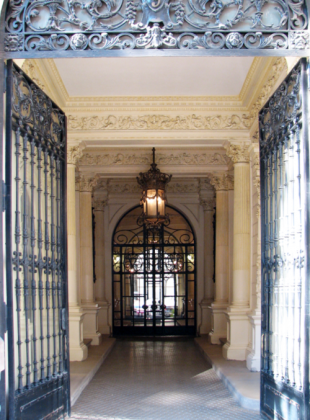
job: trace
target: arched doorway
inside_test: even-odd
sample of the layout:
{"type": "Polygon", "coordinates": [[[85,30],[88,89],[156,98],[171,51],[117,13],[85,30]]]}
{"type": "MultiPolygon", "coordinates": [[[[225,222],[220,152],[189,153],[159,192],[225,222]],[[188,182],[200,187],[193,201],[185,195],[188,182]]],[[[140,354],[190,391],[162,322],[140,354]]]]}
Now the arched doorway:
{"type": "Polygon", "coordinates": [[[171,223],[152,228],[148,228],[144,225],[139,224],[138,219],[141,211],[139,206],[125,214],[114,230],[112,252],[113,312],[113,335],[195,335],[196,327],[196,307],[195,303],[196,283],[195,238],[192,228],[183,215],[174,209],[168,208],[171,223]]]}

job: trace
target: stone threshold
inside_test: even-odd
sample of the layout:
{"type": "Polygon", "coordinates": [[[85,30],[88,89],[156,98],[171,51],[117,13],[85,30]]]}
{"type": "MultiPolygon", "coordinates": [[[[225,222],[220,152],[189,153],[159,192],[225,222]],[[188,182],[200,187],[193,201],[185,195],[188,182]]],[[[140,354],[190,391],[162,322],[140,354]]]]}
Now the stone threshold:
{"type": "Polygon", "coordinates": [[[210,363],[217,374],[234,397],[237,402],[244,408],[256,411],[260,411],[260,372],[252,372],[247,369],[245,361],[236,361],[224,359],[222,355],[222,346],[209,344],[207,336],[203,337],[195,338],[195,343],[198,347],[205,358],[210,363]]]}
{"type": "Polygon", "coordinates": [[[85,388],[90,382],[93,378],[99,369],[103,362],[111,351],[115,343],[116,339],[110,338],[106,335],[104,336],[101,344],[97,346],[88,346],[88,358],[81,362],[70,362],[70,380],[71,402],[71,406],[73,406],[85,388]]]}

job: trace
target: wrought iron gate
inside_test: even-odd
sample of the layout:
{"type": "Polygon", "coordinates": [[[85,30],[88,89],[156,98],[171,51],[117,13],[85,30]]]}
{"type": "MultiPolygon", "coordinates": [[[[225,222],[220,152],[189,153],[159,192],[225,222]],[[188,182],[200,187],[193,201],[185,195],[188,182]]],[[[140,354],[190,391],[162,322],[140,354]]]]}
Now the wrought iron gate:
{"type": "Polygon", "coordinates": [[[170,222],[168,226],[164,224],[156,227],[147,227],[139,224],[139,216],[142,208],[136,208],[122,218],[115,230],[113,238],[113,335],[195,335],[196,330],[195,279],[196,274],[195,263],[195,244],[194,235],[191,228],[182,215],[168,207],[170,222]]]}
{"type": "Polygon", "coordinates": [[[261,382],[261,412],[270,419],[277,418],[291,420],[300,419],[308,419],[310,415],[309,406],[309,285],[310,263],[309,257],[310,223],[310,197],[308,117],[308,61],[304,59],[299,62],[259,114],[260,130],[261,193],[262,211],[262,359],[261,382]]]}
{"type": "Polygon", "coordinates": [[[69,399],[69,376],[67,302],[66,219],[66,125],[65,114],[10,60],[7,66],[5,166],[6,198],[6,212],[5,223],[7,292],[8,304],[9,380],[9,419],[54,419],[63,418],[70,408],[69,399]]]}

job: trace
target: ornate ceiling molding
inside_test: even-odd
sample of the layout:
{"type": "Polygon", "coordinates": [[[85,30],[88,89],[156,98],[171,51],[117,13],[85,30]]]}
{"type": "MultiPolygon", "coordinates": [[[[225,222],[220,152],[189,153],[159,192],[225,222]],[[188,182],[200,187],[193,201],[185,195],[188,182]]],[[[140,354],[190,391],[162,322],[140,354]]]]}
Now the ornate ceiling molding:
{"type": "Polygon", "coordinates": [[[131,116],[117,116],[113,115],[105,116],[86,116],[68,115],[68,128],[70,131],[115,130],[241,130],[246,130],[249,126],[248,118],[246,114],[241,116],[234,114],[229,116],[223,115],[218,115],[206,116],[193,114],[185,116],[181,116],[155,115],[131,116]]]}
{"type": "MultiPolygon", "coordinates": [[[[156,163],[159,165],[225,165],[230,165],[230,158],[225,153],[215,152],[207,152],[199,151],[195,153],[182,152],[176,153],[157,153],[156,158],[156,163]]],[[[92,152],[85,152],[79,161],[79,166],[100,166],[123,165],[149,165],[152,161],[151,153],[104,153],[96,151],[92,152]]]]}
{"type": "Polygon", "coordinates": [[[288,68],[286,59],[281,57],[276,59],[272,66],[271,70],[268,75],[268,79],[258,91],[259,95],[255,101],[250,105],[247,116],[249,124],[249,128],[255,121],[257,124],[258,114],[262,107],[267,101],[280,82],[281,82],[280,77],[283,72],[287,72],[288,68]]]}

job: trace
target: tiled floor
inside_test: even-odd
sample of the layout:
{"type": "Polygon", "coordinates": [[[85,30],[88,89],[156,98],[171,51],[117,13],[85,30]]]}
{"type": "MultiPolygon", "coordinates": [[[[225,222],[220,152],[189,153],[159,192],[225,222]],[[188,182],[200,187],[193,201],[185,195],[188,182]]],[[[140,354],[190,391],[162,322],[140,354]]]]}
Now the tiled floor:
{"type": "Polygon", "coordinates": [[[72,419],[155,420],[186,420],[190,419],[197,420],[203,419],[218,420],[256,420],[260,419],[259,413],[241,408],[234,400],[219,378],[202,356],[194,343],[193,339],[185,338],[172,338],[142,339],[118,339],[116,345],[91,382],[85,389],[72,409],[72,419]]]}

